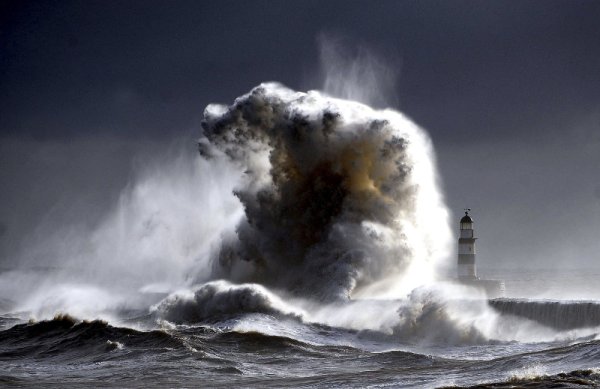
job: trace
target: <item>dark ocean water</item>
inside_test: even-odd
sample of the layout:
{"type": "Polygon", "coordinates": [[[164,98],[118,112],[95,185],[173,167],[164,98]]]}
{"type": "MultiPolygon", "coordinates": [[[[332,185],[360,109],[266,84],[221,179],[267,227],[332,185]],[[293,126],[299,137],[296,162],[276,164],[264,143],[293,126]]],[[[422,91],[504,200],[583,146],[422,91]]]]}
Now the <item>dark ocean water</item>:
{"type": "Polygon", "coordinates": [[[68,316],[57,316],[53,320],[24,322],[5,313],[0,320],[0,386],[27,387],[363,387],[568,387],[600,387],[600,343],[594,331],[584,337],[546,342],[506,342],[492,341],[466,345],[422,345],[400,341],[393,335],[364,331],[356,331],[303,322],[294,318],[263,314],[226,315],[193,325],[171,325],[142,312],[129,312],[129,318],[119,325],[112,325],[104,321],[81,321],[68,316]]]}

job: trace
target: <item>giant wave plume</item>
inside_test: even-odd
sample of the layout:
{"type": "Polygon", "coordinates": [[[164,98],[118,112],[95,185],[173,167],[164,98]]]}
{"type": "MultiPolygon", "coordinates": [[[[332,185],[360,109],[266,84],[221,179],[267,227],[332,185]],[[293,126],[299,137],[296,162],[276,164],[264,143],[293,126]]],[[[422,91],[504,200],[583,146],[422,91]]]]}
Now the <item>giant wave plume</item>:
{"type": "Polygon", "coordinates": [[[245,173],[235,192],[244,208],[245,216],[237,226],[235,232],[224,239],[215,267],[217,275],[238,282],[255,282],[298,295],[322,300],[357,295],[369,296],[374,293],[393,290],[400,295],[432,279],[449,246],[448,214],[438,187],[431,143],[426,133],[403,115],[391,109],[377,110],[356,102],[329,97],[319,92],[296,92],[276,83],[264,83],[237,99],[231,106],[208,105],[203,123],[204,136],[199,142],[201,154],[207,158],[226,158],[245,173]]]}

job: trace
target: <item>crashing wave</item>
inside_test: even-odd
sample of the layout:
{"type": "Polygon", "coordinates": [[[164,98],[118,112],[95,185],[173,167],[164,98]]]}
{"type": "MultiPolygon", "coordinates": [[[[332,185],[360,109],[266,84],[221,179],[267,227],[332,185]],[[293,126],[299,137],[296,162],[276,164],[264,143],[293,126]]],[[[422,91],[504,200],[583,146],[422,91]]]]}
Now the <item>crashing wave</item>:
{"type": "Polygon", "coordinates": [[[302,313],[298,310],[293,309],[286,304],[278,297],[260,285],[254,284],[234,285],[226,281],[221,280],[208,283],[186,291],[174,293],[153,308],[161,318],[174,323],[197,323],[209,320],[213,320],[227,316],[251,313],[261,313],[279,316],[300,317],[302,313]]]}
{"type": "Polygon", "coordinates": [[[376,283],[394,279],[402,294],[430,279],[447,250],[449,240],[448,215],[437,186],[431,143],[427,135],[403,115],[393,110],[378,111],[359,103],[327,97],[316,91],[305,93],[296,92],[274,83],[267,83],[238,98],[232,106],[208,105],[203,123],[204,137],[199,142],[201,154],[209,158],[223,156],[238,165],[246,174],[235,193],[245,208],[245,219],[237,226],[236,235],[224,243],[219,256],[217,269],[222,277],[241,282],[256,282],[320,299],[350,296],[367,290],[376,283]]]}

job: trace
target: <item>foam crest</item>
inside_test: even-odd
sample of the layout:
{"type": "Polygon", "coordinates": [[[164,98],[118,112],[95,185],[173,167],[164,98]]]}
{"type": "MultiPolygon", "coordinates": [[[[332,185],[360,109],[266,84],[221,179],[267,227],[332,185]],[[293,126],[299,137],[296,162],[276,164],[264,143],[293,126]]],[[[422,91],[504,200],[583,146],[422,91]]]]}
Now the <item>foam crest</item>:
{"type": "Polygon", "coordinates": [[[188,290],[173,293],[151,309],[161,318],[174,323],[198,323],[208,320],[222,319],[231,316],[237,316],[252,313],[260,313],[277,316],[300,317],[302,312],[288,305],[280,298],[259,284],[251,284],[235,285],[222,280],[207,283],[188,290]]]}
{"type": "Polygon", "coordinates": [[[588,336],[595,333],[593,328],[566,331],[561,331],[525,317],[521,317],[499,312],[496,307],[492,308],[484,294],[476,289],[454,284],[439,283],[414,289],[407,299],[403,301],[397,312],[399,316],[398,324],[393,327],[393,336],[404,341],[432,345],[452,345],[479,344],[503,342],[538,342],[563,341],[588,336]]]}

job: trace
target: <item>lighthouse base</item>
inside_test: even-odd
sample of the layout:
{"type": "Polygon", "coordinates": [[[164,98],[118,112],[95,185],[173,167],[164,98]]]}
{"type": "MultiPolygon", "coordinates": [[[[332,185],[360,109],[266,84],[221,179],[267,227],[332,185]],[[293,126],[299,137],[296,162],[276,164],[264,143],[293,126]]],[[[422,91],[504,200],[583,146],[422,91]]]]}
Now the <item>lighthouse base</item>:
{"type": "Polygon", "coordinates": [[[475,278],[458,278],[455,282],[461,285],[476,288],[484,292],[489,299],[500,298],[505,296],[505,285],[504,281],[500,280],[481,279],[473,277],[475,278]]]}

